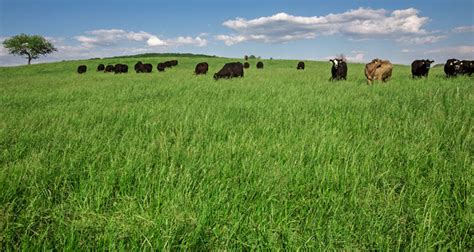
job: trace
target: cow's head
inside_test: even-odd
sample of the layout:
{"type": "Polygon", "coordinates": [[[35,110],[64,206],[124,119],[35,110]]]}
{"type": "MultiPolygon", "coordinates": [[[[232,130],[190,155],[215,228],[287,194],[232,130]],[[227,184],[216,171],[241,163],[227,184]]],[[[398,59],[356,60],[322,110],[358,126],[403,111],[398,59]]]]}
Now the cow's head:
{"type": "Polygon", "coordinates": [[[431,64],[435,62],[434,61],[427,59],[428,60],[424,60],[424,66],[428,69],[429,69],[431,64]]]}
{"type": "Polygon", "coordinates": [[[218,74],[216,72],[213,77],[215,80],[218,80],[218,74]]]}
{"type": "Polygon", "coordinates": [[[333,65],[335,69],[336,67],[336,69],[340,66],[343,61],[344,63],[344,60],[339,58],[334,58],[336,59],[331,59],[329,60],[333,65]]]}

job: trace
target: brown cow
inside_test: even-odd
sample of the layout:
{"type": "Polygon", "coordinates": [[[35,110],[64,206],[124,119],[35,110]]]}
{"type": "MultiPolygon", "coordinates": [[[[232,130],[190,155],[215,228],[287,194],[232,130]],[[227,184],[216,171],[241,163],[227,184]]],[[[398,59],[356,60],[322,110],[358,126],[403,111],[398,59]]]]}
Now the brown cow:
{"type": "Polygon", "coordinates": [[[370,63],[366,64],[365,71],[365,75],[367,79],[368,85],[372,84],[373,81],[378,80],[385,82],[389,80],[392,74],[392,71],[393,67],[389,60],[373,59],[370,63]]]}

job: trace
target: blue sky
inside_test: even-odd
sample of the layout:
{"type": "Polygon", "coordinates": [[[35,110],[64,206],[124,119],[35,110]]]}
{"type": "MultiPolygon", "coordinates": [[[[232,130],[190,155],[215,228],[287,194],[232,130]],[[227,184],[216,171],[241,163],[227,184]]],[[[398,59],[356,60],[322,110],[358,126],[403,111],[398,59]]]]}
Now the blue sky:
{"type": "MultiPolygon", "coordinates": [[[[377,1],[359,0],[355,1],[339,0],[265,0],[221,1],[211,0],[189,1],[175,0],[143,1],[105,0],[101,1],[37,0],[0,0],[0,40],[21,33],[44,35],[56,45],[58,52],[40,59],[36,62],[111,56],[149,52],[181,52],[202,53],[230,57],[240,57],[252,54],[267,58],[306,59],[323,60],[343,53],[351,62],[366,62],[376,57],[388,59],[396,63],[408,64],[415,58],[431,58],[439,63],[449,58],[474,59],[474,0],[425,0],[377,1]]],[[[24,58],[10,56],[4,48],[0,46],[0,65],[25,64],[24,58]]]]}

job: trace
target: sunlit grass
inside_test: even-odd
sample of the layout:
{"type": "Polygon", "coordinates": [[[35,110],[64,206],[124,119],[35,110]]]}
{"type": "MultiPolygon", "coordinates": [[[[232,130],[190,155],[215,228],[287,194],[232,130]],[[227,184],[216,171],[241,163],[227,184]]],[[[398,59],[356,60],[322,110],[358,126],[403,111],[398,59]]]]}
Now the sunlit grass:
{"type": "Polygon", "coordinates": [[[442,69],[434,68],[427,80],[411,80],[409,66],[395,66],[392,80],[386,84],[366,86],[362,64],[349,64],[348,82],[330,82],[330,63],[306,61],[306,71],[296,71],[297,61],[265,61],[265,70],[256,70],[255,61],[242,79],[213,81],[212,76],[228,59],[179,58],[179,66],[164,73],[157,73],[155,64],[168,59],[150,58],[141,61],[154,64],[153,73],[116,75],[94,72],[99,63],[128,63],[131,70],[138,59],[66,62],[0,69],[0,246],[4,249],[104,249],[135,248],[208,250],[213,249],[389,249],[446,249],[467,250],[473,248],[472,158],[473,154],[473,80],[469,78],[444,79],[442,69]],[[208,76],[193,76],[195,63],[209,61],[210,69],[208,76]],[[79,63],[88,65],[88,72],[82,76],[75,72],[79,63]]]}

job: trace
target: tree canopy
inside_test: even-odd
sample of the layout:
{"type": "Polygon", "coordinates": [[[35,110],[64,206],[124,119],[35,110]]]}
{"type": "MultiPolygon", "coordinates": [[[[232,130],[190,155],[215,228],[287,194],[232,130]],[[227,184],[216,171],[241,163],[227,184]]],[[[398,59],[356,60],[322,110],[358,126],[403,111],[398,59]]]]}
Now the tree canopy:
{"type": "Polygon", "coordinates": [[[3,46],[7,49],[10,54],[23,56],[28,59],[28,64],[30,64],[32,59],[36,59],[43,55],[51,53],[57,50],[52,43],[47,40],[43,37],[38,35],[19,34],[3,41],[3,46]]]}

